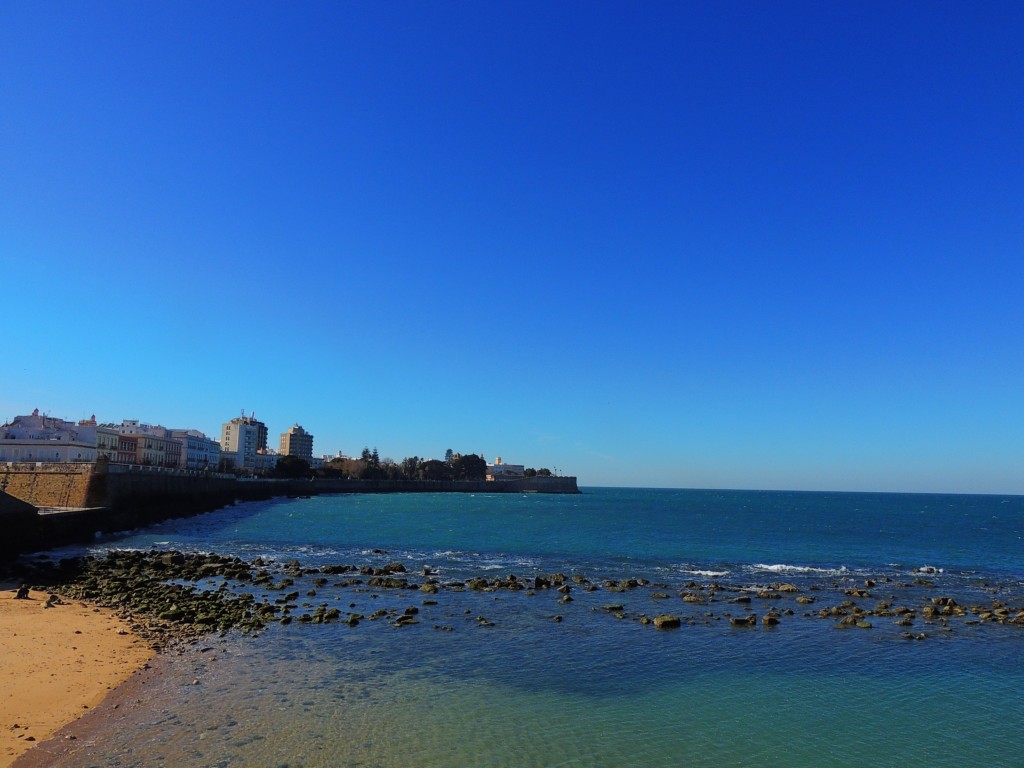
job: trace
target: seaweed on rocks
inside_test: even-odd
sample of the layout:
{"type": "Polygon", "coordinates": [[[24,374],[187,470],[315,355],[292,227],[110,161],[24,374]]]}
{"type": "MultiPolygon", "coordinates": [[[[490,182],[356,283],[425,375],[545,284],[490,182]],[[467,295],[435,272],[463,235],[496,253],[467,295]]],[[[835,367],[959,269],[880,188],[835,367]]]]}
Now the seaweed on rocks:
{"type": "MultiPolygon", "coordinates": [[[[516,593],[540,602],[544,593],[568,613],[587,609],[620,621],[637,621],[662,628],[704,625],[775,629],[800,616],[837,628],[854,627],[898,636],[901,629],[925,624],[950,632],[958,626],[1007,625],[1024,630],[1024,609],[1016,592],[977,604],[978,594],[935,594],[936,586],[884,582],[891,593],[873,595],[866,589],[882,589],[875,580],[852,586],[849,582],[796,584],[700,583],[690,580],[681,585],[653,583],[644,578],[604,579],[559,573],[495,576],[466,576],[464,580],[442,581],[435,570],[424,568],[418,578],[403,564],[337,564],[308,569],[296,560],[279,563],[258,558],[249,563],[231,556],[151,550],[144,551],[111,551],[104,556],[35,563],[28,579],[65,599],[83,599],[115,610],[157,650],[172,648],[215,632],[258,632],[270,624],[339,625],[354,628],[364,621],[409,628],[418,623],[418,609],[406,608],[404,614],[392,606],[359,614],[356,602],[349,602],[350,611],[302,601],[299,596],[341,599],[328,590],[346,588],[374,599],[389,591],[388,604],[415,594],[425,608],[436,606],[449,593],[475,593],[474,601],[504,599],[516,593]],[[652,618],[630,606],[640,598],[678,606],[652,618]],[[337,582],[325,576],[349,575],[337,582]],[[869,598],[872,605],[858,605],[869,598]]],[[[478,626],[494,626],[494,622],[479,615],[478,626]]],[[[915,638],[928,636],[916,630],[909,633],[915,638]]],[[[454,632],[449,624],[433,626],[454,632]]]]}
{"type": "Polygon", "coordinates": [[[112,551],[100,558],[89,556],[62,560],[57,564],[37,565],[33,577],[45,584],[44,588],[67,599],[85,600],[114,610],[131,625],[132,630],[158,651],[183,643],[193,642],[212,632],[224,633],[236,629],[246,632],[260,631],[274,617],[278,609],[274,606],[258,603],[251,594],[233,592],[223,587],[228,580],[244,583],[252,580],[254,566],[237,558],[210,554],[188,554],[175,551],[131,551],[112,551]],[[195,584],[201,581],[223,579],[220,589],[199,589],[195,584]]]}

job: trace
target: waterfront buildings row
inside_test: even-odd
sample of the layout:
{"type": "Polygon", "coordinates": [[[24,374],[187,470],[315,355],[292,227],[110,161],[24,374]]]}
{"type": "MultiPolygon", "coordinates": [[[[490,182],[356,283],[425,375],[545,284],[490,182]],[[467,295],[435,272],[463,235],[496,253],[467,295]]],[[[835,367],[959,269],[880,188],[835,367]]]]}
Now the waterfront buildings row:
{"type": "Polygon", "coordinates": [[[220,443],[196,429],[174,429],[146,424],[134,419],[127,419],[118,424],[97,422],[95,416],[76,423],[42,414],[36,409],[32,414],[18,417],[0,427],[0,462],[92,462],[103,460],[118,463],[198,471],[236,468],[257,473],[275,468],[278,458],[289,453],[305,459],[315,466],[318,462],[312,456],[313,436],[297,424],[281,435],[281,453],[268,450],[268,428],[253,415],[237,417],[223,424],[220,443]]]}
{"type": "MultiPolygon", "coordinates": [[[[236,470],[258,474],[274,469],[280,457],[290,455],[305,460],[313,467],[323,466],[326,461],[348,458],[339,453],[336,457],[313,458],[313,436],[297,423],[280,435],[279,451],[268,448],[268,427],[253,414],[236,417],[223,424],[219,441],[210,438],[197,429],[173,429],[143,423],[136,419],[125,419],[120,424],[98,423],[95,416],[76,423],[42,414],[36,409],[32,414],[18,417],[0,427],[0,462],[94,462],[102,460],[120,464],[170,468],[193,471],[236,470]]],[[[491,480],[516,480],[524,477],[526,470],[522,464],[507,464],[499,456],[493,464],[486,464],[486,479],[491,480]]]]}

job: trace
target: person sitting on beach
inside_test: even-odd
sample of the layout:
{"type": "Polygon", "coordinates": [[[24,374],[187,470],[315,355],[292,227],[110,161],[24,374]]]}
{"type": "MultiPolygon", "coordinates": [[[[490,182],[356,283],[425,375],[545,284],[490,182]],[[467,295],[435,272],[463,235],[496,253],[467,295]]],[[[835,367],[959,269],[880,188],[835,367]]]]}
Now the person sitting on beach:
{"type": "Polygon", "coordinates": [[[18,589],[15,596],[15,599],[30,599],[29,594],[30,591],[28,585],[22,584],[18,589]]]}

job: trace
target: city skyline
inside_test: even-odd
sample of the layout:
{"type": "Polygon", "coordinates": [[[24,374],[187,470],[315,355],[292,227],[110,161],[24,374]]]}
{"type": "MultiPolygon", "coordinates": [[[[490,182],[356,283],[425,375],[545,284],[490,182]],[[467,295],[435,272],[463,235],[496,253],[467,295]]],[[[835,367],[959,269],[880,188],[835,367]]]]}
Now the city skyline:
{"type": "Polygon", "coordinates": [[[201,430],[213,438],[233,414],[253,412],[277,434],[296,422],[315,435],[318,454],[377,447],[383,457],[440,456],[449,448],[576,475],[580,485],[1024,494],[1024,302],[1024,161],[1024,72],[1018,64],[1024,9],[1020,4],[855,4],[499,3],[279,4],[3,5],[0,15],[0,275],[7,317],[0,375],[0,422],[36,409],[74,421],[96,414],[201,430]]]}

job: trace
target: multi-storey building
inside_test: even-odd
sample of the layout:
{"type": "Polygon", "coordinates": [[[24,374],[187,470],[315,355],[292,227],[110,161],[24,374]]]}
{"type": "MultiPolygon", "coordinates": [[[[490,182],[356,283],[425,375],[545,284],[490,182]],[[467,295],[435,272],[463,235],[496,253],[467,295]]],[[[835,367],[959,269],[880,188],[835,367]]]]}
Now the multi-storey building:
{"type": "Polygon", "coordinates": [[[96,451],[97,459],[105,459],[115,463],[118,459],[119,431],[111,425],[97,425],[96,416],[92,415],[89,419],[79,421],[77,426],[91,428],[95,431],[96,441],[96,451]]]}
{"type": "Polygon", "coordinates": [[[96,426],[87,422],[79,424],[41,414],[36,408],[31,415],[18,416],[11,422],[0,426],[0,461],[15,462],[91,462],[96,460],[96,426]]]}
{"type": "Polygon", "coordinates": [[[109,461],[114,462],[118,462],[118,454],[120,437],[120,433],[114,428],[106,426],[96,426],[96,438],[97,458],[105,458],[109,461]]]}
{"type": "Polygon", "coordinates": [[[524,477],[525,473],[525,465],[508,464],[504,463],[501,457],[496,457],[494,464],[486,464],[486,480],[495,480],[516,479],[524,477]]]}
{"type": "Polygon", "coordinates": [[[182,445],[179,467],[188,470],[212,470],[217,469],[221,458],[221,445],[198,430],[175,429],[170,431],[170,436],[182,445]]]}
{"type": "Polygon", "coordinates": [[[257,453],[261,452],[266,453],[268,433],[267,426],[253,415],[237,417],[222,425],[222,429],[220,445],[223,454],[232,454],[231,458],[237,467],[255,469],[257,465],[257,453]]]}
{"type": "Polygon", "coordinates": [[[282,457],[279,454],[271,450],[257,452],[253,469],[257,473],[264,473],[273,471],[276,468],[278,460],[282,457]]]}
{"type": "Polygon", "coordinates": [[[313,458],[313,435],[307,432],[300,425],[296,424],[280,435],[280,455],[285,456],[290,455],[311,462],[313,458]]]}
{"type": "Polygon", "coordinates": [[[171,436],[170,431],[166,427],[144,424],[135,419],[126,419],[119,425],[102,425],[101,428],[115,430],[118,435],[117,462],[122,463],[162,467],[176,467],[180,465],[183,448],[182,444],[171,436]]]}

